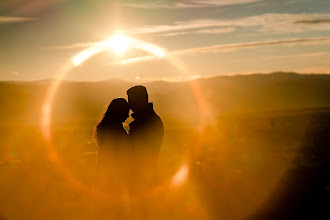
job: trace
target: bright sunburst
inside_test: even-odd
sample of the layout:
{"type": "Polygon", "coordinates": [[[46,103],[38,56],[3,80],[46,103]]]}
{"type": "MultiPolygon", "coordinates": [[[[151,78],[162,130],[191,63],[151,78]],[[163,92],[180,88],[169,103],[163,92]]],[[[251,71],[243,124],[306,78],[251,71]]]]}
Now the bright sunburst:
{"type": "Polygon", "coordinates": [[[121,54],[125,52],[130,45],[134,40],[125,36],[121,35],[122,34],[117,34],[105,42],[108,47],[114,52],[117,54],[121,54]]]}
{"type": "MultiPolygon", "coordinates": [[[[106,40],[96,43],[95,45],[84,50],[77,54],[72,58],[72,62],[73,66],[78,66],[80,65],[91,57],[107,49],[111,50],[115,53],[119,55],[124,53],[130,47],[142,50],[152,54],[156,57],[160,58],[164,57],[166,53],[164,49],[152,44],[139,40],[130,38],[120,34],[118,34],[106,40]]],[[[125,60],[118,63],[128,63],[130,62],[125,60]]],[[[139,57],[132,59],[140,59],[139,57]]]]}

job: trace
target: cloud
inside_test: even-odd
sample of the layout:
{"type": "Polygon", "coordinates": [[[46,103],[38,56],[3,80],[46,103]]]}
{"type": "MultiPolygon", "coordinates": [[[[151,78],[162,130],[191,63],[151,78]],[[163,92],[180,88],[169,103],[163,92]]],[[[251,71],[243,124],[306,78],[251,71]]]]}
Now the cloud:
{"type": "Polygon", "coordinates": [[[317,52],[313,53],[306,53],[297,55],[297,56],[302,57],[311,57],[320,56],[329,55],[330,53],[330,52],[317,52]]]}
{"type": "Polygon", "coordinates": [[[222,6],[239,5],[253,3],[262,1],[264,0],[234,0],[236,1],[230,0],[193,0],[189,1],[185,0],[180,0],[182,1],[175,1],[177,2],[169,1],[149,1],[142,3],[124,3],[121,5],[128,7],[140,8],[145,9],[159,9],[163,8],[168,9],[174,9],[193,8],[201,8],[218,6],[222,6]]]}
{"type": "Polygon", "coordinates": [[[323,56],[330,55],[330,52],[314,52],[316,53],[311,53],[295,54],[290,55],[276,56],[272,56],[262,57],[261,59],[267,60],[276,59],[280,59],[296,57],[300,58],[309,57],[323,56]]]}
{"type": "Polygon", "coordinates": [[[168,37],[180,35],[189,34],[194,33],[190,31],[186,31],[184,32],[173,32],[161,34],[158,36],[164,37],[168,37]]]}
{"type": "Polygon", "coordinates": [[[68,49],[85,48],[94,46],[99,42],[87,42],[85,43],[79,43],[68,45],[60,46],[56,46],[42,47],[42,49],[68,49]]]}
{"type": "Polygon", "coordinates": [[[292,0],[284,2],[286,4],[295,4],[309,2],[314,1],[312,0],[292,0]]]}
{"type": "Polygon", "coordinates": [[[129,31],[130,32],[137,34],[148,34],[172,32],[177,32],[177,31],[181,32],[185,30],[202,29],[214,27],[238,26],[253,26],[256,24],[252,23],[254,24],[242,23],[245,21],[233,20],[225,20],[205,19],[200,19],[180,22],[182,21],[175,22],[171,25],[146,26],[129,31]]]}
{"type": "MultiPolygon", "coordinates": [[[[232,19],[201,19],[185,21],[177,21],[167,25],[143,26],[138,28],[126,31],[126,32],[136,34],[155,34],[159,36],[173,36],[181,34],[194,33],[199,33],[203,32],[202,29],[218,28],[256,28],[256,31],[263,32],[298,32],[320,30],[330,30],[330,25],[328,25],[329,21],[330,13],[298,14],[285,14],[270,13],[261,15],[232,19]],[[317,25],[310,25],[312,24],[319,24],[317,25]]],[[[210,33],[215,33],[213,32],[204,31],[210,33]]]]}
{"type": "Polygon", "coordinates": [[[200,5],[183,3],[184,2],[178,3],[172,3],[161,1],[149,1],[151,2],[139,3],[140,4],[132,3],[124,3],[121,5],[128,7],[138,8],[145,9],[159,9],[163,8],[168,9],[175,9],[188,8],[205,7],[200,5]]]}
{"type": "Polygon", "coordinates": [[[12,23],[23,22],[33,20],[37,18],[27,17],[12,17],[4,16],[0,16],[0,23],[12,23]]]}
{"type": "Polygon", "coordinates": [[[194,0],[196,1],[191,1],[197,4],[206,5],[210,6],[210,7],[215,6],[219,6],[236,5],[247,4],[252,3],[264,1],[265,0],[235,0],[237,1],[229,0],[194,0]]]}
{"type": "MultiPolygon", "coordinates": [[[[214,53],[221,53],[238,50],[245,49],[274,46],[283,46],[306,45],[317,45],[330,44],[330,37],[322,37],[320,38],[307,38],[293,39],[285,40],[263,41],[259,42],[239,43],[235,44],[217,45],[206,47],[193,48],[168,52],[166,56],[170,57],[173,56],[181,56],[196,55],[214,53]]],[[[124,64],[151,60],[157,58],[153,56],[141,56],[143,57],[138,57],[120,61],[117,61],[110,64],[124,64]]]]}
{"type": "Polygon", "coordinates": [[[188,55],[206,53],[210,53],[225,52],[232,51],[240,49],[254,48],[270,46],[288,46],[301,44],[305,45],[310,44],[330,44],[330,37],[325,37],[321,38],[306,38],[294,39],[284,40],[264,41],[258,42],[240,43],[236,44],[218,45],[189,49],[171,52],[175,55],[188,55]]]}
{"type": "Polygon", "coordinates": [[[315,24],[329,24],[330,22],[330,18],[326,18],[324,19],[317,19],[305,20],[295,21],[294,24],[312,24],[310,25],[315,24]]]}
{"type": "Polygon", "coordinates": [[[204,29],[191,31],[177,32],[163,33],[159,34],[159,36],[166,37],[181,35],[188,34],[216,34],[231,33],[237,30],[233,27],[228,27],[226,28],[216,28],[204,29]]]}
{"type": "Polygon", "coordinates": [[[204,29],[196,31],[195,33],[202,33],[211,34],[226,33],[234,32],[237,29],[233,27],[228,27],[226,28],[222,28],[208,29],[204,29]]]}

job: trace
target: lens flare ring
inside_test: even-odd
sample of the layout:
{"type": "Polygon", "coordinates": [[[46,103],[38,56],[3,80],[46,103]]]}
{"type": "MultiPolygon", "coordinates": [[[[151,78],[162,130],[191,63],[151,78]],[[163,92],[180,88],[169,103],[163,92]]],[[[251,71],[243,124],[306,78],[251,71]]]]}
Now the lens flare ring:
{"type": "MultiPolygon", "coordinates": [[[[106,199],[115,202],[127,202],[127,198],[125,196],[118,198],[114,198],[110,195],[105,195],[99,192],[92,192],[89,186],[85,185],[71,174],[58,155],[51,134],[51,119],[53,102],[63,79],[72,69],[82,64],[95,55],[110,48],[112,50],[116,53],[122,53],[130,47],[142,50],[149,53],[154,56],[167,59],[184,75],[188,76],[190,75],[184,64],[177,58],[166,54],[165,50],[155,45],[140,40],[128,38],[121,35],[115,35],[115,36],[99,43],[82,51],[74,56],[60,68],[54,80],[53,80],[48,88],[42,107],[41,122],[41,127],[42,133],[47,144],[47,148],[49,155],[49,159],[55,164],[58,171],[73,185],[78,189],[87,192],[87,193],[102,199],[106,199]]],[[[198,108],[200,118],[199,125],[200,134],[193,148],[193,154],[198,154],[202,138],[202,132],[207,122],[207,116],[208,106],[203,95],[201,85],[195,81],[191,81],[190,83],[198,108]]],[[[146,194],[138,196],[138,199],[142,199],[154,196],[158,194],[169,187],[177,187],[185,181],[189,173],[190,169],[189,163],[184,163],[170,179],[161,184],[159,184],[152,189],[146,194]]]]}

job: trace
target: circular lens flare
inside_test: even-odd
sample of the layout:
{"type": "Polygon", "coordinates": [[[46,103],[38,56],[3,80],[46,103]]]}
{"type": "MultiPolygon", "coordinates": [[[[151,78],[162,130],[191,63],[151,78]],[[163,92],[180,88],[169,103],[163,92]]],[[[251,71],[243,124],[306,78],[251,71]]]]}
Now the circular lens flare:
{"type": "MultiPolygon", "coordinates": [[[[62,81],[65,77],[73,68],[81,65],[90,58],[99,53],[110,48],[110,49],[119,54],[124,52],[128,47],[139,49],[151,54],[150,56],[167,59],[185,75],[190,75],[184,64],[177,59],[167,54],[164,49],[152,44],[139,40],[126,37],[122,35],[116,35],[109,39],[95,44],[95,45],[84,50],[77,54],[70,60],[63,65],[58,72],[56,77],[50,85],[43,103],[41,123],[42,131],[44,137],[47,143],[50,158],[53,163],[57,165],[58,171],[62,173],[67,179],[71,183],[80,189],[88,191],[89,187],[80,182],[77,178],[70,173],[64,163],[58,155],[52,138],[51,129],[51,117],[53,104],[56,94],[60,87],[62,81]]],[[[167,181],[173,186],[179,186],[185,182],[189,173],[190,168],[189,164],[185,164],[167,181]]],[[[202,116],[206,107],[203,95],[196,85],[191,85],[193,91],[195,95],[196,101],[199,107],[199,111],[202,116]]],[[[148,195],[141,195],[141,198],[154,195],[163,190],[164,187],[169,184],[165,183],[164,184],[160,184],[151,189],[148,195]]],[[[195,145],[197,149],[200,147],[200,136],[195,145]]],[[[200,126],[204,127],[204,117],[201,117],[200,126]]],[[[99,193],[95,193],[99,196],[99,193]]]]}

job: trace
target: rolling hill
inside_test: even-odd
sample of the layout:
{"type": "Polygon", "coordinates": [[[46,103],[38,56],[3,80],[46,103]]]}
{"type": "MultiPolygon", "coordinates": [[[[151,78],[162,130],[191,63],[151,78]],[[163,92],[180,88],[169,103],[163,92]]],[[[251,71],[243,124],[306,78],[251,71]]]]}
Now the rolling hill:
{"type": "MultiPolygon", "coordinates": [[[[157,81],[142,83],[148,88],[150,101],[155,103],[155,108],[160,115],[171,120],[190,122],[197,122],[203,113],[205,117],[216,118],[221,115],[235,113],[242,114],[252,112],[273,111],[287,109],[321,108],[330,106],[330,75],[322,74],[303,74],[279,72],[268,74],[260,74],[225,76],[219,76],[208,78],[201,78],[186,82],[173,82],[157,81]]],[[[63,81],[56,96],[53,108],[54,121],[65,122],[84,120],[96,120],[109,102],[116,97],[126,97],[126,90],[136,83],[117,80],[98,82],[77,82],[63,81]]],[[[50,80],[30,82],[0,82],[0,96],[2,103],[0,110],[1,121],[8,123],[14,122],[39,123],[42,105],[50,80]]]]}

